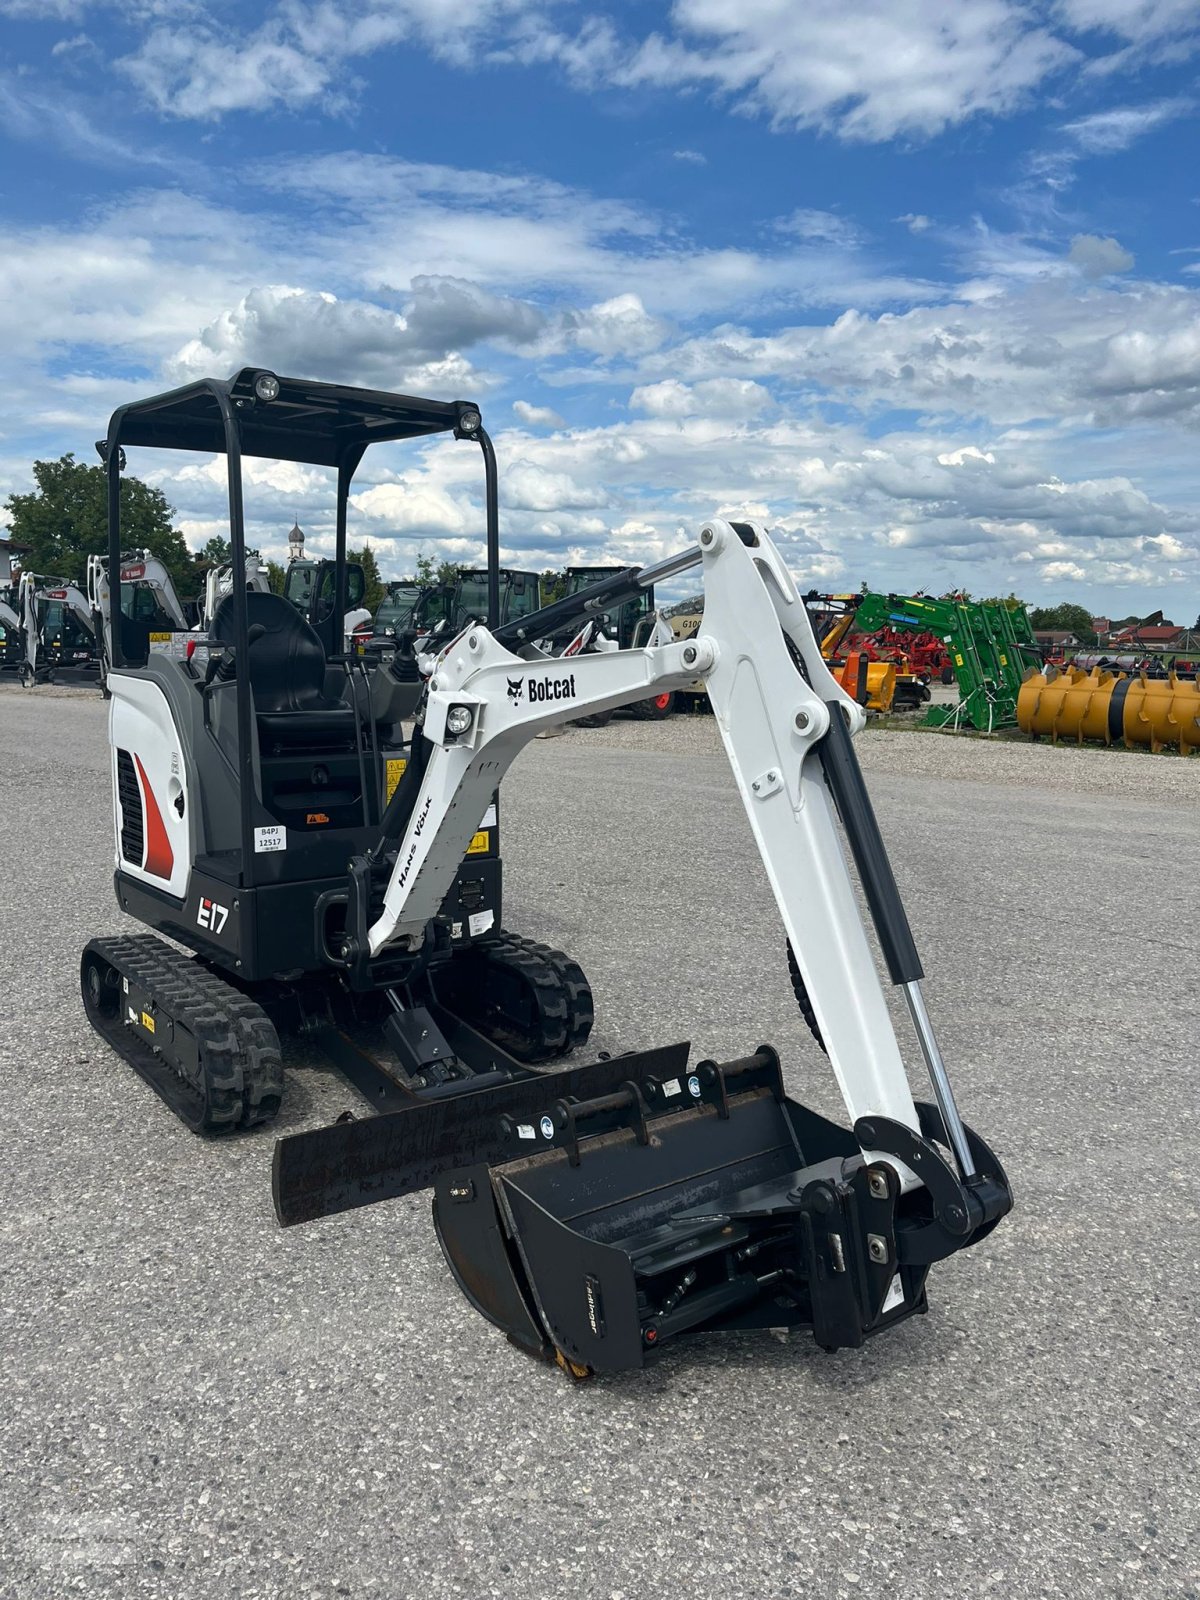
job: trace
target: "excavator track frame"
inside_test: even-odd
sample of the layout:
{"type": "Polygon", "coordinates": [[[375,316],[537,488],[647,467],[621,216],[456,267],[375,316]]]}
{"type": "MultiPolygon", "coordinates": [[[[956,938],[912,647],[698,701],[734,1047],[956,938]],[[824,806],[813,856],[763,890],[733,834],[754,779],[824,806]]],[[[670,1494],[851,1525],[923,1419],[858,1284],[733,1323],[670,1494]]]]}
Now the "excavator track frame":
{"type": "Polygon", "coordinates": [[[85,1011],[96,1030],[193,1132],[218,1133],[250,1128],[271,1120],[278,1110],[283,1088],[281,1056],[277,1032],[262,1007],[197,961],[172,949],[150,934],[91,940],[81,956],[81,986],[85,1011]]]}

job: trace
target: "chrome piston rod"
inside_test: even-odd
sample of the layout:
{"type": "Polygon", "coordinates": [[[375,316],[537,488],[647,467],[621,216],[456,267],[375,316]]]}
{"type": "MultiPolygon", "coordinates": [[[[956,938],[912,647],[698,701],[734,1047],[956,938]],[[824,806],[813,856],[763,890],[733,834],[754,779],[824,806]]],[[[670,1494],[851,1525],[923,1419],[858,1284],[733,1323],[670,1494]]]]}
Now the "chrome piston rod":
{"type": "Polygon", "coordinates": [[[950,1144],[957,1160],[962,1178],[967,1181],[976,1175],[976,1169],[948,1075],[925,1004],[919,982],[915,980],[901,984],[929,1073],[937,1103],[950,1144]]]}

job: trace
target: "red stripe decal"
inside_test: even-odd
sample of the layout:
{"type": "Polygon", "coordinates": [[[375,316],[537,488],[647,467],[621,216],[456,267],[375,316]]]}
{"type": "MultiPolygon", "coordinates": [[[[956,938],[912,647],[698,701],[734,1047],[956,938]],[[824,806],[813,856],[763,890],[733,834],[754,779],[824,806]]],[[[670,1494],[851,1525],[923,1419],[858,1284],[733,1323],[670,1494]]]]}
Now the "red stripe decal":
{"type": "Polygon", "coordinates": [[[135,753],[134,758],[139,776],[144,801],[145,817],[146,847],[144,870],[165,879],[170,879],[173,867],[173,854],[162,817],[140,758],[135,753]]]}

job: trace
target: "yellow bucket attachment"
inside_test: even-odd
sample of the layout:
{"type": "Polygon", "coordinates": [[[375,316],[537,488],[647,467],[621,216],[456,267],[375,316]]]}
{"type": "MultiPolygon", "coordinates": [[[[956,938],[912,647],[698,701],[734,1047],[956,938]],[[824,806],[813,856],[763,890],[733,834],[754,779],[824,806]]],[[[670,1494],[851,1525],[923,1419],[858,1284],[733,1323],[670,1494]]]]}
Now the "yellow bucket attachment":
{"type": "Polygon", "coordinates": [[[1148,746],[1156,752],[1169,745],[1185,754],[1200,748],[1200,683],[1171,674],[1166,678],[1149,678],[1144,671],[1133,678],[1097,667],[1087,672],[1073,667],[1062,673],[1051,669],[1027,673],[1017,699],[1017,720],[1021,730],[1034,737],[1097,741],[1109,744],[1122,740],[1128,748],[1148,746]]]}

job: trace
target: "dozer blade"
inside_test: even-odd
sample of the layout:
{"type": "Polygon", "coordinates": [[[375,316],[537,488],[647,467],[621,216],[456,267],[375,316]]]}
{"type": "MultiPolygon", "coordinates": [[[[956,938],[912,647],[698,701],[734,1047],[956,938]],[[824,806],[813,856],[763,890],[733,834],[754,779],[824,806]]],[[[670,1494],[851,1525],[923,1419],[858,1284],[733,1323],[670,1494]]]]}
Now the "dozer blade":
{"type": "Polygon", "coordinates": [[[273,1194],[279,1223],[288,1226],[432,1187],[439,1174],[460,1167],[502,1161],[542,1139],[537,1120],[557,1099],[610,1093],[625,1081],[670,1080],[685,1072],[690,1046],[686,1042],[551,1072],[531,1072],[528,1077],[490,1088],[420,1103],[386,1114],[342,1122],[281,1138],[276,1143],[273,1164],[273,1194]]]}

